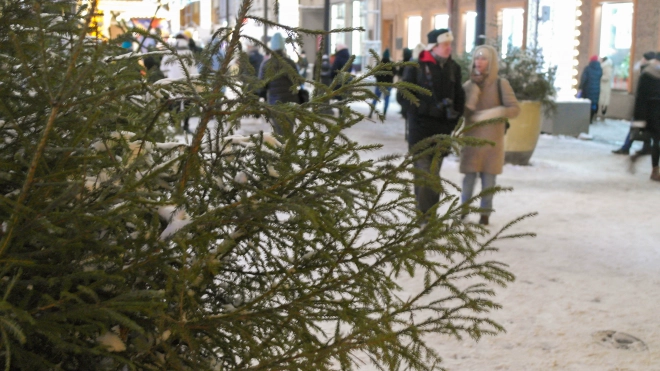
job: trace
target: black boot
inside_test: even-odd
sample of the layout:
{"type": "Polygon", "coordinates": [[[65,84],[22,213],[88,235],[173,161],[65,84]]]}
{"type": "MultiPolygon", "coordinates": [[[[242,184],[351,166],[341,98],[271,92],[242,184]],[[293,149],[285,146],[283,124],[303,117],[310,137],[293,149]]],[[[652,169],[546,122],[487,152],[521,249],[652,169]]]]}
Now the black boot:
{"type": "Polygon", "coordinates": [[[621,148],[620,149],[614,150],[613,149],[612,153],[617,154],[627,155],[629,154],[629,150],[628,150],[621,148]]]}
{"type": "Polygon", "coordinates": [[[189,128],[189,118],[187,117],[185,117],[183,127],[184,132],[190,134],[192,134],[192,132],[189,128]]]}

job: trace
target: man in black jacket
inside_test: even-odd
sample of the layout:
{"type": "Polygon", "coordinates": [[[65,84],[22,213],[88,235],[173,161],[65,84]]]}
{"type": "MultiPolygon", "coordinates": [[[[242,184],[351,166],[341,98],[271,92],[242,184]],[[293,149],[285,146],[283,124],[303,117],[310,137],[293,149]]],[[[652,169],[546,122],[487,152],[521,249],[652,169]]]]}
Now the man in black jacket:
{"type": "MultiPolygon", "coordinates": [[[[409,126],[408,141],[410,150],[419,142],[429,137],[439,134],[450,135],[456,126],[464,111],[465,97],[461,82],[461,67],[451,58],[453,34],[447,29],[437,29],[428,33],[428,44],[425,50],[420,53],[418,61],[420,67],[409,67],[405,70],[403,80],[420,86],[431,91],[432,95],[426,95],[418,94],[419,105],[410,105],[407,118],[409,126]]],[[[438,191],[430,187],[415,185],[418,209],[425,213],[440,200],[438,191]]],[[[415,167],[421,170],[438,174],[444,155],[437,163],[437,168],[431,168],[433,156],[429,155],[421,158],[415,163],[415,167]]]]}

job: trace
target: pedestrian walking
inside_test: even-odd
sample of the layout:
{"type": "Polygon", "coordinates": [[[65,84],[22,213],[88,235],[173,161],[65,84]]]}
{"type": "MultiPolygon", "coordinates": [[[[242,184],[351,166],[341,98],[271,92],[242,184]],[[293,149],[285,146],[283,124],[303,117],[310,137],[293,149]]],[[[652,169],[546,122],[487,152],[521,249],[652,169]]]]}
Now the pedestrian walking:
{"type": "Polygon", "coordinates": [[[160,69],[159,65],[154,57],[150,55],[145,57],[143,61],[146,71],[147,81],[152,83],[165,78],[165,76],[160,69]]]}
{"type": "Polygon", "coordinates": [[[335,55],[331,68],[332,73],[331,75],[333,80],[348,62],[350,58],[350,53],[346,45],[342,44],[337,44],[336,49],[335,55]]]}
{"type": "MultiPolygon", "coordinates": [[[[652,51],[645,52],[642,57],[635,65],[633,71],[633,78],[632,83],[633,89],[633,93],[636,93],[640,76],[648,65],[655,60],[656,53],[652,51]]],[[[611,151],[615,154],[619,154],[628,155],[631,147],[634,141],[634,129],[632,126],[627,135],[621,148],[611,151]]],[[[651,153],[650,142],[650,138],[646,137],[643,140],[643,148],[635,153],[641,155],[642,155],[651,153]]]]}
{"type": "MultiPolygon", "coordinates": [[[[412,151],[416,144],[425,139],[439,134],[450,135],[456,126],[460,117],[463,113],[465,102],[465,94],[461,84],[461,68],[451,57],[453,34],[447,29],[436,29],[427,34],[428,43],[424,50],[420,53],[417,67],[406,68],[403,81],[417,85],[431,91],[432,95],[417,94],[419,105],[410,105],[408,111],[408,118],[409,130],[408,139],[409,149],[412,151]]],[[[428,212],[439,200],[439,191],[429,186],[415,185],[415,191],[418,209],[423,213],[428,212]]],[[[439,173],[445,153],[434,165],[433,155],[426,155],[416,159],[415,168],[433,174],[439,173]]]]}
{"type": "MultiPolygon", "coordinates": [[[[405,106],[408,102],[403,96],[403,95],[397,88],[396,99],[398,104],[400,105],[401,109],[399,113],[403,116],[404,120],[407,116],[407,106],[405,106]]],[[[403,53],[403,62],[407,62],[411,61],[412,57],[412,50],[408,48],[404,48],[403,53]]],[[[402,80],[405,68],[403,67],[399,67],[396,72],[397,76],[398,76],[398,80],[402,80]]]]}
{"type": "Polygon", "coordinates": [[[601,63],[602,75],[600,82],[599,109],[600,114],[604,117],[606,114],[611,98],[612,83],[613,73],[613,65],[611,60],[606,56],[601,59],[601,63]]]}
{"type": "MultiPolygon", "coordinates": [[[[389,103],[390,94],[391,90],[391,86],[381,88],[378,84],[375,89],[375,93],[378,98],[373,99],[372,104],[371,110],[369,114],[369,118],[371,118],[378,102],[383,94],[384,92],[383,102],[384,100],[383,116],[386,116],[389,103]]],[[[376,74],[376,81],[379,83],[387,83],[392,84],[394,80],[394,75],[390,69],[389,73],[385,74],[376,74]]],[[[391,63],[390,56],[390,52],[387,48],[383,53],[382,57],[379,64],[386,64],[391,63]]]]}
{"type": "MultiPolygon", "coordinates": [[[[403,48],[403,57],[402,62],[407,62],[411,61],[413,52],[412,49],[407,48],[403,48]]],[[[397,68],[396,72],[396,76],[397,74],[399,80],[403,78],[403,76],[404,68],[397,68]]]]}
{"type": "Polygon", "coordinates": [[[299,74],[304,78],[306,79],[307,77],[307,72],[309,64],[308,60],[304,51],[301,51],[297,64],[299,74]]]}
{"type": "Polygon", "coordinates": [[[186,30],[182,33],[187,40],[189,49],[195,54],[197,54],[201,53],[202,49],[203,48],[199,47],[194,39],[192,31],[188,30],[186,30]]]}
{"type": "Polygon", "coordinates": [[[583,71],[580,82],[578,95],[579,97],[589,99],[591,102],[591,107],[590,122],[592,123],[599,106],[600,87],[600,83],[602,75],[602,71],[598,56],[593,55],[590,59],[590,61],[583,71]]]}
{"type": "Polygon", "coordinates": [[[264,61],[264,56],[259,52],[259,48],[255,45],[249,45],[248,48],[248,58],[249,62],[252,67],[252,71],[244,71],[245,74],[249,74],[255,77],[259,72],[261,66],[264,61]]]}
{"type": "MultiPolygon", "coordinates": [[[[633,120],[639,122],[638,126],[643,127],[651,142],[651,152],[652,170],[650,179],[656,181],[660,181],[659,161],[660,159],[660,59],[660,53],[655,54],[655,61],[647,66],[639,78],[638,89],[635,98],[634,115],[633,120]]],[[[636,154],[630,157],[633,162],[636,161],[640,154],[636,154]]]]}
{"type": "MultiPolygon", "coordinates": [[[[160,69],[166,78],[173,80],[185,79],[186,75],[191,76],[195,76],[199,74],[197,67],[193,59],[193,54],[188,45],[188,41],[185,36],[178,33],[175,37],[175,41],[173,46],[175,50],[175,54],[165,54],[161,60],[160,69]]],[[[174,98],[171,105],[176,112],[186,111],[190,104],[189,100],[182,98],[174,98]]],[[[190,133],[189,124],[190,114],[186,113],[184,117],[183,130],[190,133]]]]}
{"type": "MultiPolygon", "coordinates": [[[[291,73],[297,74],[296,64],[291,59],[287,57],[284,51],[285,42],[283,37],[280,33],[276,33],[272,36],[270,47],[272,54],[270,58],[262,63],[259,69],[258,77],[261,81],[267,78],[268,82],[265,87],[266,97],[266,102],[272,105],[279,103],[298,103],[298,95],[292,92],[292,86],[297,84],[290,76],[291,73]],[[283,71],[287,72],[272,80],[271,77],[283,71]]],[[[293,131],[293,120],[283,120],[272,117],[267,118],[271,123],[276,134],[284,135],[289,134],[293,131]]]]}
{"type": "Polygon", "coordinates": [[[330,62],[329,57],[326,53],[322,57],[321,65],[320,70],[320,82],[327,86],[330,86],[333,80],[332,73],[332,67],[330,62]]]}
{"type": "MultiPolygon", "coordinates": [[[[481,179],[482,192],[487,189],[495,186],[497,175],[502,173],[504,162],[504,151],[505,119],[517,117],[520,110],[515,94],[507,79],[498,77],[498,53],[494,47],[486,45],[482,45],[475,48],[473,54],[473,61],[470,71],[470,78],[463,86],[466,94],[465,127],[488,119],[504,118],[500,121],[482,125],[478,125],[466,131],[463,135],[493,142],[495,145],[469,146],[463,147],[461,151],[459,171],[464,174],[461,198],[462,204],[467,204],[472,197],[477,176],[481,179]]],[[[483,225],[489,225],[489,217],[493,209],[493,194],[481,196],[481,214],[479,223],[483,225]]]]}
{"type": "MultiPolygon", "coordinates": [[[[350,59],[350,53],[346,45],[342,44],[338,44],[336,47],[336,51],[334,55],[334,58],[331,63],[331,76],[333,80],[338,76],[340,71],[343,69],[350,59]]],[[[343,82],[339,82],[335,87],[335,91],[339,89],[343,86],[343,82]]],[[[340,101],[344,98],[341,95],[335,96],[335,99],[340,101]]],[[[351,68],[348,68],[349,73],[351,68]]]]}

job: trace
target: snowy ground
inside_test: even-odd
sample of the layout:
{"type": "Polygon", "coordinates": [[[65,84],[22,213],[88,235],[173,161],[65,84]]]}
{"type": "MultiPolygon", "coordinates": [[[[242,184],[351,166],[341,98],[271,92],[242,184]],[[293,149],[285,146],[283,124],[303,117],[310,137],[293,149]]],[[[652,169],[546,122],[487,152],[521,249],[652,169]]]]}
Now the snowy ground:
{"type": "MultiPolygon", "coordinates": [[[[522,223],[520,230],[536,232],[537,238],[500,242],[497,260],[507,263],[517,278],[509,287],[498,290],[497,300],[505,307],[491,316],[506,328],[506,333],[476,342],[470,339],[436,338],[430,339],[444,359],[444,367],[453,371],[525,370],[634,371],[660,370],[660,230],[657,223],[660,199],[660,184],[648,180],[651,168],[649,155],[638,161],[636,174],[629,173],[627,157],[610,153],[620,145],[628,130],[627,122],[609,120],[591,125],[592,141],[542,135],[529,167],[505,165],[504,173],[498,177],[498,184],[514,188],[513,192],[496,195],[494,207],[496,211],[491,217],[492,231],[518,216],[536,211],[539,215],[522,223]],[[647,345],[647,350],[627,350],[612,348],[596,340],[597,333],[606,330],[622,332],[640,338],[647,345]]],[[[398,113],[399,109],[393,98],[385,123],[366,121],[348,131],[353,138],[364,143],[382,143],[384,147],[377,155],[406,152],[407,146],[403,138],[404,124],[398,113]]],[[[456,183],[461,181],[456,158],[451,158],[443,164],[441,175],[456,183]]],[[[270,130],[266,123],[254,120],[245,120],[242,130],[246,133],[270,130]]],[[[356,110],[367,112],[367,104],[355,105],[356,110]]]]}

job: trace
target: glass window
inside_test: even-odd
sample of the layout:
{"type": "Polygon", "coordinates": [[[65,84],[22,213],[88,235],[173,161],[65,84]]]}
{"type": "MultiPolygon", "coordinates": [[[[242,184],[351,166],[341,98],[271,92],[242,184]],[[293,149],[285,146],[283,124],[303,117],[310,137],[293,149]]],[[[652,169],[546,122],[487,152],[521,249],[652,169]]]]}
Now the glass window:
{"type": "Polygon", "coordinates": [[[507,9],[503,9],[502,14],[502,55],[505,56],[510,49],[522,47],[523,39],[524,15],[524,10],[521,8],[509,8],[507,9]]]}
{"type": "MultiPolygon", "coordinates": [[[[345,15],[345,6],[344,2],[339,4],[333,4],[331,7],[331,29],[336,29],[345,28],[346,24],[345,15]]],[[[330,39],[330,49],[331,53],[334,53],[337,44],[345,44],[345,33],[332,33],[330,39]]]]}
{"type": "Polygon", "coordinates": [[[557,66],[555,83],[558,99],[572,99],[578,91],[573,90],[578,73],[576,69],[575,59],[577,50],[575,50],[577,16],[576,12],[577,0],[541,0],[538,6],[550,8],[549,20],[538,22],[538,33],[535,39],[532,34],[528,45],[532,47],[537,46],[542,52],[547,66],[557,66]]]}
{"type": "MultiPolygon", "coordinates": [[[[363,21],[362,13],[361,0],[354,0],[352,6],[352,27],[362,27],[366,28],[363,21]]],[[[354,55],[358,56],[362,55],[362,44],[363,32],[359,31],[352,31],[352,37],[351,50],[354,55]]]]}
{"type": "MultiPolygon", "coordinates": [[[[279,0],[279,12],[278,23],[291,27],[299,27],[299,9],[298,0],[279,0]]],[[[290,44],[286,44],[286,51],[288,56],[291,57],[295,55],[295,47],[290,44]]]]}
{"type": "Polygon", "coordinates": [[[477,12],[469,12],[465,13],[464,17],[465,21],[465,51],[469,53],[472,51],[475,45],[476,21],[477,12]]]}
{"type": "Polygon", "coordinates": [[[617,89],[626,90],[628,86],[630,59],[630,50],[632,39],[633,3],[606,3],[602,5],[602,13],[600,37],[600,57],[606,56],[612,61],[614,73],[613,80],[613,89],[617,89]]]}
{"type": "Polygon", "coordinates": [[[421,34],[422,16],[412,16],[407,18],[408,27],[407,34],[408,40],[408,44],[407,42],[408,47],[412,49],[416,46],[421,43],[421,34]]]}
{"type": "Polygon", "coordinates": [[[434,16],[434,29],[448,29],[449,27],[449,15],[447,14],[438,14],[434,16]]]}

